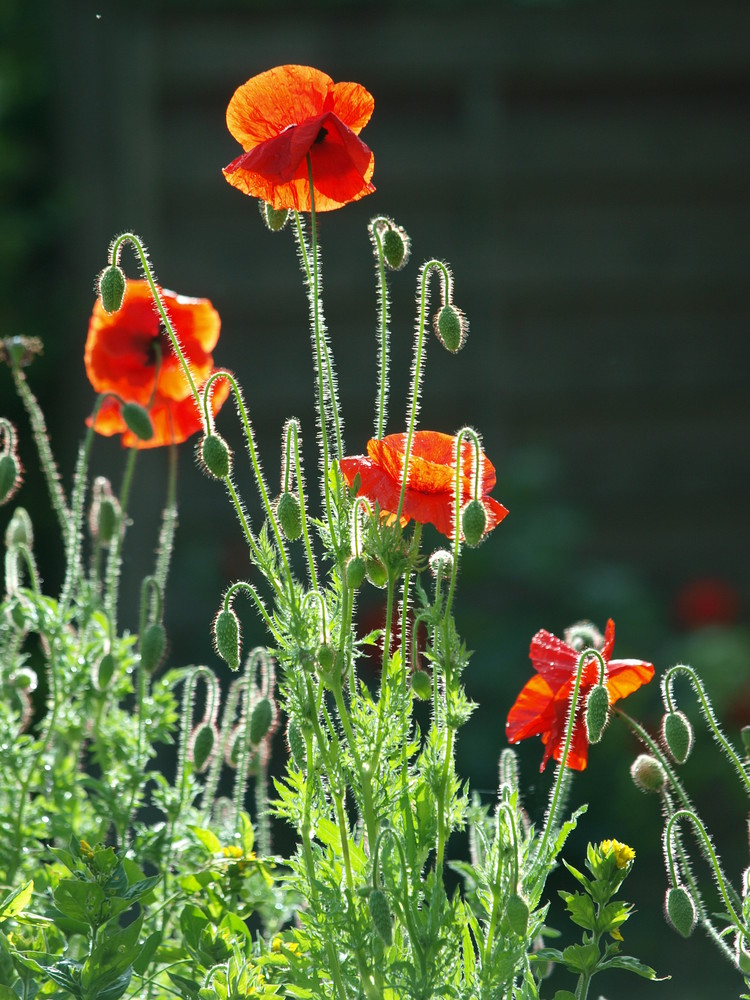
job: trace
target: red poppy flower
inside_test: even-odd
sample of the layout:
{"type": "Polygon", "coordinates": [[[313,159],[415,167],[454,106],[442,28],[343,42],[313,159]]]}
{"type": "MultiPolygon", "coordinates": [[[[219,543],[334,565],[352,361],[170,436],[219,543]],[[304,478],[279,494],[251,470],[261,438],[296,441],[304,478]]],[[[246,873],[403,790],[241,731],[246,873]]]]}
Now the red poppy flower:
{"type": "Polygon", "coordinates": [[[277,209],[311,210],[306,156],[310,154],[316,211],[333,210],[373,192],[374,155],[357,135],[371,118],[375,101],[365,88],[355,83],[335,83],[325,73],[306,66],[286,65],[271,69],[252,78],[236,90],[228,105],[226,118],[229,131],[245,151],[222,171],[228,182],[244,193],[263,199],[277,209]]]}
{"type": "MultiPolygon", "coordinates": [[[[506,736],[512,744],[539,734],[546,748],[539,771],[543,771],[550,756],[559,763],[562,757],[571,696],[575,681],[580,652],[545,630],[540,630],[531,641],[530,655],[536,674],[527,682],[510,711],[506,725],[506,736]]],[[[627,696],[652,679],[654,672],[653,664],[638,660],[612,660],[615,632],[614,622],[609,619],[600,651],[607,665],[607,686],[610,704],[627,696]]],[[[584,720],[586,695],[598,683],[599,663],[592,657],[583,670],[567,767],[583,771],[587,765],[588,742],[584,720]]]]}
{"type": "MultiPolygon", "coordinates": [[[[150,448],[184,441],[202,426],[199,412],[181,365],[154,306],[148,282],[133,279],[128,282],[122,306],[117,313],[107,314],[99,300],[95,303],[89,326],[84,358],[87,376],[98,393],[114,393],[124,401],[148,407],[155,435],[147,441],[140,440],[128,430],[122,418],[120,402],[110,397],[100,406],[95,425],[95,431],[106,436],[121,433],[124,447],[150,448]]],[[[211,351],[217,342],[220,330],[220,317],[208,299],[193,299],[162,290],[161,294],[196,384],[202,385],[214,369],[211,351]]],[[[212,409],[215,414],[228,396],[229,385],[221,379],[212,396],[212,409]]]]}
{"type": "MultiPolygon", "coordinates": [[[[449,538],[453,537],[456,439],[450,435],[432,431],[417,431],[413,436],[407,485],[402,510],[402,524],[412,519],[420,523],[430,523],[449,538]]],[[[367,441],[367,456],[344,457],[339,462],[346,483],[351,486],[358,473],[361,478],[358,494],[378,504],[382,512],[392,515],[397,511],[401,490],[406,434],[401,433],[367,441]]],[[[495,468],[483,455],[480,489],[481,498],[487,517],[485,534],[494,528],[508,513],[507,509],[488,495],[496,482],[495,468]]],[[[472,499],[474,450],[470,442],[464,438],[462,445],[461,506],[472,499]]]]}

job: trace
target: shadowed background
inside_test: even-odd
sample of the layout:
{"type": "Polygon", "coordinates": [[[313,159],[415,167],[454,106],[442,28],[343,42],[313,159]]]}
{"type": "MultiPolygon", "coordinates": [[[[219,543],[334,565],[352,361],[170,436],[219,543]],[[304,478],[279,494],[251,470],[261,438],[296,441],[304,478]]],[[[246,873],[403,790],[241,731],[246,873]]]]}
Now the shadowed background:
{"type": "MultiPolygon", "coordinates": [[[[581,617],[618,622],[616,654],[654,660],[658,671],[682,659],[700,669],[731,732],[750,721],[750,641],[748,637],[748,241],[750,142],[750,8],[745,2],[666,2],[401,4],[188,2],[27,4],[2,0],[0,281],[2,333],[43,336],[46,354],[29,373],[43,401],[66,483],[93,395],[83,373],[82,351],[96,276],[113,235],[130,228],[144,238],[163,286],[213,300],[224,323],[214,362],[233,368],[243,386],[271,488],[278,485],[280,428],[291,414],[302,420],[308,481],[316,468],[307,306],[290,234],[264,231],[255,204],[227,185],[220,171],[239,151],[223,120],[233,90],[252,75],[279,63],[299,62],[365,85],[375,96],[375,114],[362,136],[375,153],[375,195],[320,219],[325,307],[339,371],[347,450],[360,453],[372,431],[376,364],[374,265],[365,225],[374,214],[388,213],[412,235],[413,261],[392,278],[392,369],[389,432],[404,428],[419,263],[436,255],[454,267],[456,301],[472,323],[466,348],[455,358],[430,340],[420,426],[451,432],[470,422],[499,472],[495,494],[512,513],[485,545],[465,557],[456,611],[460,629],[476,653],[467,676],[468,693],[481,705],[459,740],[459,767],[491,802],[505,714],[528,674],[528,641],[540,626],[558,632],[581,617]],[[714,581],[688,599],[695,581],[714,581]]],[[[601,987],[611,1000],[643,993],[661,998],[727,996],[740,982],[700,937],[686,945],[663,926],[658,804],[631,789],[627,769],[637,749],[617,720],[574,787],[571,802],[595,802],[567,856],[580,868],[586,840],[613,837],[632,843],[639,858],[626,888],[639,909],[626,928],[624,948],[674,979],[658,987],[611,976],[601,987]]],[[[215,662],[208,629],[226,583],[249,574],[246,550],[221,488],[200,477],[188,444],[181,449],[180,524],[166,615],[173,664],[215,662]]],[[[151,568],[167,456],[149,452],[140,458],[123,586],[124,622],[135,628],[139,578],[151,568]]],[[[734,878],[747,863],[743,803],[719,781],[724,767],[704,736],[692,783],[734,878]]],[[[44,495],[28,438],[21,444],[27,484],[18,498],[34,516],[44,575],[51,588],[58,581],[60,543],[43,519],[44,495]]],[[[537,740],[521,750],[529,811],[538,820],[552,775],[535,776],[542,747],[537,740]]],[[[118,482],[124,456],[114,441],[98,442],[93,467],[118,482]]],[[[625,707],[656,726],[659,702],[654,684],[625,707]]],[[[2,411],[27,427],[2,373],[2,411]]],[[[249,647],[263,638],[250,610],[239,606],[249,647]]],[[[235,420],[228,405],[218,428],[239,447],[235,420]]],[[[362,618],[377,622],[378,593],[361,599],[362,618]]],[[[258,525],[248,467],[238,478],[258,525]]]]}

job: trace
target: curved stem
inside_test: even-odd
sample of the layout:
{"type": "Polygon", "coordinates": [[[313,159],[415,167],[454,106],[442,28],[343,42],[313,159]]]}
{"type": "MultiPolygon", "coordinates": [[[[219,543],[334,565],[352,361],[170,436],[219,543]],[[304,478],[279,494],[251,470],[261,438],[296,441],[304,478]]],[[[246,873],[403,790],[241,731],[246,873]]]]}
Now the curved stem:
{"type": "Polygon", "coordinates": [[[379,325],[379,364],[375,422],[375,437],[380,440],[384,435],[387,420],[388,400],[389,335],[389,303],[383,247],[381,232],[383,223],[388,221],[380,217],[372,220],[369,226],[371,237],[375,247],[377,264],[377,282],[379,325]]]}

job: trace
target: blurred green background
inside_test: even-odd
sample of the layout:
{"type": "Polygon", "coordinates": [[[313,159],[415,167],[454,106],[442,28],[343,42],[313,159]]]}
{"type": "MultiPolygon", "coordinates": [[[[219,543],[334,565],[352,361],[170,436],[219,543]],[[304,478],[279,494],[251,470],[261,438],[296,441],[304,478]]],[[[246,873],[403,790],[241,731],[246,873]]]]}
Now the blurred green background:
{"type": "MultiPolygon", "coordinates": [[[[541,2],[266,3],[219,0],[115,2],[0,0],[0,333],[42,336],[46,352],[31,371],[67,482],[91,397],[81,359],[94,285],[112,236],[128,228],[143,236],[164,287],[212,299],[224,322],[215,362],[233,368],[244,387],[268,479],[278,482],[280,428],[290,414],[302,420],[308,476],[316,466],[307,308],[289,232],[275,237],[263,230],[255,205],[225,183],[220,170],[239,152],[223,120],[233,90],[252,75],[279,63],[302,62],[365,85],[375,96],[375,115],[362,136],[376,154],[375,195],[321,219],[326,311],[339,369],[348,451],[361,452],[372,429],[376,364],[374,269],[365,225],[373,214],[388,213],[407,229],[414,243],[411,267],[393,277],[391,432],[403,427],[412,343],[416,269],[429,256],[445,258],[455,269],[455,299],[472,323],[467,347],[455,358],[430,342],[421,426],[451,432],[467,422],[478,428],[499,475],[495,494],[512,513],[486,544],[465,558],[457,604],[458,624],[475,654],[466,685],[480,707],[459,741],[460,768],[488,803],[493,799],[505,714],[529,673],[528,640],[541,626],[558,633],[578,618],[617,622],[616,655],[650,659],[660,671],[678,660],[692,662],[704,676],[730,731],[750,722],[748,474],[748,224],[750,213],[750,6],[744,2],[541,2]]],[[[571,803],[593,802],[567,856],[581,868],[586,840],[613,836],[634,846],[638,861],[626,887],[638,910],[625,929],[625,948],[673,979],[657,986],[610,976],[600,987],[610,1000],[640,995],[687,1000],[738,995],[740,981],[699,934],[686,944],[663,925],[659,806],[633,789],[627,771],[638,747],[616,720],[573,788],[571,803]]],[[[173,663],[214,662],[208,628],[226,582],[248,575],[247,555],[222,491],[199,475],[187,445],[181,453],[181,521],[166,617],[173,663]]],[[[688,779],[736,883],[747,863],[746,811],[708,737],[700,733],[688,779]]],[[[123,586],[124,621],[135,627],[139,579],[151,569],[166,456],[147,452],[140,460],[123,586]]],[[[59,582],[60,543],[44,514],[45,496],[27,435],[21,444],[27,482],[18,499],[33,513],[43,574],[51,589],[59,582]]],[[[530,815],[540,820],[552,773],[537,776],[542,746],[536,741],[520,749],[530,815]]],[[[98,442],[93,469],[118,481],[124,456],[114,441],[98,442]]],[[[659,722],[656,684],[625,706],[654,728],[659,722]]],[[[0,409],[27,430],[6,374],[0,372],[0,409]]],[[[378,594],[362,596],[362,618],[377,620],[378,594]]],[[[263,638],[248,608],[244,616],[248,647],[263,638]]],[[[219,429],[239,443],[229,407],[219,429]]],[[[569,931],[558,907],[550,922],[569,931]]]]}

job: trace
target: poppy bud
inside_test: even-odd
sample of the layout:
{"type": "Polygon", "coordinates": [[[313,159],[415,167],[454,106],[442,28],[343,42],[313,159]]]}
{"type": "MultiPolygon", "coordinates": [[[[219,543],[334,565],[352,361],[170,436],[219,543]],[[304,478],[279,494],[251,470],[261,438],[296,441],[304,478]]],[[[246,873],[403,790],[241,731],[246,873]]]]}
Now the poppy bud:
{"type": "Polygon", "coordinates": [[[268,202],[260,200],[259,205],[260,214],[267,228],[273,232],[280,232],[285,226],[289,217],[289,209],[276,209],[268,202]]]}
{"type": "Polygon", "coordinates": [[[210,723],[202,722],[197,725],[191,737],[188,752],[189,756],[193,763],[195,772],[200,773],[205,770],[209,763],[217,743],[215,727],[210,723]]]}
{"type": "Polygon", "coordinates": [[[20,484],[21,480],[21,470],[16,456],[12,453],[6,453],[0,457],[0,505],[4,504],[14,495],[20,484]]]}
{"type": "Polygon", "coordinates": [[[376,931],[386,946],[391,946],[393,939],[392,917],[386,894],[381,890],[376,888],[371,891],[368,898],[368,906],[372,923],[376,931]]]}
{"type": "Polygon", "coordinates": [[[290,718],[287,727],[286,733],[289,750],[293,761],[298,770],[303,771],[306,769],[306,747],[299,728],[295,720],[290,718]]]}
{"type": "Polygon", "coordinates": [[[205,436],[201,444],[201,457],[202,463],[207,472],[217,479],[224,480],[230,474],[232,465],[232,457],[230,449],[224,439],[216,433],[212,433],[205,436]]]}
{"type": "Polygon", "coordinates": [[[111,653],[105,653],[94,667],[92,680],[95,688],[99,693],[103,693],[108,688],[114,672],[115,666],[115,660],[111,653]]]}
{"type": "Polygon", "coordinates": [[[238,670],[240,657],[240,632],[238,619],[232,608],[221,610],[214,621],[213,629],[216,649],[219,654],[233,671],[238,670]]]}
{"type": "Polygon", "coordinates": [[[597,684],[591,689],[586,702],[586,712],[585,721],[588,743],[593,744],[600,742],[607,721],[609,708],[609,695],[606,686],[601,684],[597,684]]]}
{"type": "Polygon", "coordinates": [[[335,661],[335,650],[328,643],[323,643],[318,647],[316,655],[317,662],[320,669],[324,674],[330,674],[335,661]]]}
{"type": "Polygon", "coordinates": [[[382,561],[376,557],[371,557],[366,560],[366,571],[367,577],[374,587],[382,589],[386,586],[388,579],[388,573],[386,568],[382,561]]]}
{"type": "Polygon", "coordinates": [[[665,744],[676,763],[681,764],[685,763],[691,751],[693,739],[693,733],[692,728],[684,713],[678,711],[665,714],[662,721],[662,736],[665,744]]]}
{"type": "Polygon", "coordinates": [[[363,583],[366,571],[366,567],[364,559],[360,556],[351,556],[347,562],[345,572],[347,585],[350,589],[355,590],[359,588],[363,583]]]}
{"type": "Polygon", "coordinates": [[[530,913],[528,903],[517,893],[512,893],[507,902],[505,911],[509,926],[513,932],[521,938],[525,938],[528,930],[528,925],[530,913]]]}
{"type": "Polygon", "coordinates": [[[122,417],[128,429],[140,440],[147,441],[154,437],[154,430],[148,413],[146,409],[138,404],[134,403],[123,403],[121,410],[122,417]]]}
{"type": "Polygon", "coordinates": [[[740,970],[746,978],[750,978],[750,953],[746,947],[743,935],[739,934],[737,937],[737,964],[740,970]]]}
{"type": "Polygon", "coordinates": [[[115,498],[106,496],[101,499],[97,514],[97,539],[101,545],[108,546],[112,540],[118,528],[120,519],[120,509],[119,504],[115,498]]]}
{"type": "Polygon", "coordinates": [[[154,622],[146,628],[140,639],[140,649],[141,665],[149,674],[154,672],[160,664],[166,650],[166,632],[163,625],[158,622],[154,622]]]}
{"type": "Polygon", "coordinates": [[[426,672],[420,669],[413,672],[410,679],[411,688],[417,698],[421,700],[426,700],[430,699],[432,692],[432,685],[430,677],[426,672]]]}
{"type": "Polygon", "coordinates": [[[98,281],[98,288],[103,308],[109,314],[117,312],[121,307],[126,288],[126,279],[124,273],[118,265],[110,265],[101,272],[98,281]]]}
{"type": "Polygon", "coordinates": [[[382,245],[383,257],[387,266],[392,270],[399,270],[404,267],[409,257],[410,251],[410,241],[406,232],[402,227],[392,224],[383,232],[382,245]]]}
{"type": "Polygon", "coordinates": [[[685,938],[691,937],[696,921],[696,909],[692,897],[683,886],[678,885],[669,889],[666,896],[665,905],[667,920],[678,933],[685,938]]]}
{"type": "Polygon", "coordinates": [[[435,317],[434,325],[437,336],[447,350],[452,353],[457,353],[465,343],[468,330],[468,324],[462,312],[451,303],[446,303],[435,317]]]}
{"type": "Polygon", "coordinates": [[[266,697],[259,700],[254,707],[251,715],[249,729],[249,738],[252,745],[257,746],[269,731],[273,717],[273,710],[270,700],[266,697]]]}
{"type": "Polygon", "coordinates": [[[299,539],[302,534],[302,518],[300,501],[294,493],[287,491],[280,496],[277,506],[277,514],[284,535],[291,541],[299,539]]]}
{"type": "Polygon", "coordinates": [[[26,510],[21,507],[16,508],[6,529],[5,536],[5,541],[6,547],[10,549],[22,545],[31,550],[33,543],[33,530],[30,518],[26,510]]]}
{"type": "Polygon", "coordinates": [[[662,764],[653,756],[646,754],[640,754],[631,765],[630,772],[633,782],[641,791],[661,793],[666,786],[667,780],[666,773],[662,764]]]}
{"type": "Polygon", "coordinates": [[[486,529],[487,523],[487,518],[486,513],[482,504],[479,500],[473,499],[465,507],[462,514],[462,527],[464,538],[467,544],[472,547],[476,546],[481,540],[486,529]]]}
{"type": "Polygon", "coordinates": [[[750,725],[746,725],[741,729],[740,733],[742,741],[746,754],[750,754],[750,725]]]}
{"type": "Polygon", "coordinates": [[[436,577],[440,574],[451,572],[453,564],[453,557],[452,553],[444,549],[437,549],[429,556],[429,567],[434,577],[436,577]]]}

